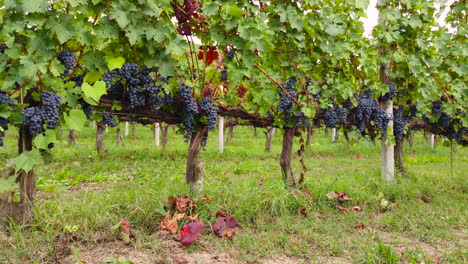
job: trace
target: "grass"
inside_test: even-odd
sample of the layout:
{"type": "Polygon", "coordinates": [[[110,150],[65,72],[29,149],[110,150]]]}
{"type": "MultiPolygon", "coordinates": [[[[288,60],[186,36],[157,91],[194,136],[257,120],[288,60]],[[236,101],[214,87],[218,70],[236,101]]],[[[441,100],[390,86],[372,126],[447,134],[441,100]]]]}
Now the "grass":
{"type": "MultiPolygon", "coordinates": [[[[395,185],[384,185],[380,179],[380,144],[371,145],[357,144],[349,147],[342,137],[334,145],[322,131],[317,132],[310,147],[305,152],[306,173],[305,182],[313,197],[285,189],[281,179],[278,156],[281,150],[281,134],[274,134],[272,152],[264,152],[265,137],[260,129],[255,137],[251,128],[237,127],[232,141],[227,143],[224,153],[218,153],[214,134],[208,139],[207,151],[201,153],[201,159],[206,163],[205,192],[214,202],[201,204],[197,210],[203,223],[215,223],[215,212],[222,210],[236,217],[243,229],[230,240],[222,240],[207,232],[203,236],[203,241],[181,251],[189,255],[201,251],[228,253],[235,262],[243,263],[285,257],[296,263],[338,263],[342,262],[363,263],[467,263],[466,217],[468,150],[457,147],[453,162],[453,176],[450,172],[450,147],[443,143],[433,150],[420,133],[416,134],[414,147],[405,146],[405,162],[408,173],[405,177],[399,176],[395,185]],[[340,191],[345,190],[352,199],[346,206],[362,206],[362,212],[341,213],[336,207],[336,202],[327,200],[325,194],[333,190],[340,191]],[[390,207],[381,207],[382,200],[388,201],[390,207]],[[307,218],[299,213],[302,208],[307,211],[307,218]],[[355,225],[364,225],[366,229],[355,229],[355,225]]],[[[169,195],[179,196],[189,193],[184,176],[187,147],[182,136],[170,130],[168,144],[165,150],[154,146],[150,129],[138,125],[135,138],[126,137],[124,146],[115,146],[113,129],[105,135],[106,152],[98,156],[94,149],[95,131],[90,128],[77,133],[78,146],[67,146],[65,133],[57,143],[49,163],[37,167],[38,200],[35,205],[35,217],[26,225],[13,225],[7,230],[5,238],[0,237],[0,263],[52,263],[58,257],[74,256],[74,261],[80,260],[80,248],[105,244],[116,240],[117,234],[111,228],[123,218],[128,219],[138,236],[132,245],[134,249],[151,251],[156,263],[170,263],[163,257],[171,254],[163,239],[158,235],[160,222],[165,214],[165,204],[169,195]]],[[[11,130],[7,132],[6,147],[0,150],[0,156],[4,167],[8,159],[15,157],[15,133],[11,130]]],[[[300,170],[299,159],[295,156],[293,164],[297,175],[300,170]]],[[[114,263],[124,263],[116,256],[107,256],[104,260],[115,259],[114,263]]],[[[104,259],[95,259],[96,264],[104,259]]]]}

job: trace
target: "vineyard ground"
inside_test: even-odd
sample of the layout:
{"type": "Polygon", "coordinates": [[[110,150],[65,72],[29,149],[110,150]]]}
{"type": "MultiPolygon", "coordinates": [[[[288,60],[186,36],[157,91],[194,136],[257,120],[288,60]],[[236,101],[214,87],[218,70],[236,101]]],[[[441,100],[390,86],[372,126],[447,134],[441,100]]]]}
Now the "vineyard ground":
{"type": "MultiPolygon", "coordinates": [[[[197,211],[207,230],[214,221],[216,211],[222,210],[234,216],[243,228],[229,240],[218,239],[209,231],[201,235],[203,240],[183,249],[171,237],[162,237],[159,232],[159,225],[165,213],[164,206],[169,196],[181,196],[189,193],[184,178],[187,146],[182,137],[170,129],[166,151],[154,146],[151,130],[147,127],[137,126],[136,138],[124,137],[124,146],[115,146],[115,130],[111,129],[105,136],[106,151],[99,156],[95,151],[95,131],[90,128],[76,133],[78,146],[67,146],[67,132],[57,143],[49,164],[37,166],[38,184],[38,197],[35,207],[35,216],[28,224],[12,226],[0,235],[0,263],[101,263],[107,259],[111,263],[161,263],[399,263],[466,263],[468,259],[466,221],[468,150],[458,147],[453,156],[453,175],[450,174],[450,147],[441,143],[433,150],[420,133],[416,134],[414,147],[405,146],[405,159],[408,177],[399,179],[395,186],[386,186],[380,182],[380,144],[347,146],[342,136],[334,145],[322,129],[316,132],[312,144],[305,152],[305,162],[308,170],[305,174],[305,182],[312,195],[285,189],[281,179],[278,159],[281,145],[281,133],[274,134],[272,153],[264,152],[265,138],[261,130],[254,136],[251,128],[236,128],[233,140],[227,143],[224,154],[218,154],[215,135],[209,138],[206,152],[201,153],[201,159],[206,163],[205,192],[213,202],[200,204],[197,211]],[[345,207],[360,206],[363,211],[343,213],[336,208],[337,203],[326,198],[325,193],[344,190],[353,200],[340,204],[345,207]],[[112,228],[122,219],[128,219],[137,237],[128,246],[117,239],[119,233],[112,228]],[[382,198],[390,202],[385,211],[381,206],[382,198]],[[362,224],[364,229],[354,228],[362,224]],[[307,216],[300,213],[304,208],[307,216]]],[[[0,149],[2,166],[16,155],[15,134],[13,129],[7,132],[6,147],[0,149]]],[[[293,157],[297,175],[300,171],[299,158],[293,157]]]]}

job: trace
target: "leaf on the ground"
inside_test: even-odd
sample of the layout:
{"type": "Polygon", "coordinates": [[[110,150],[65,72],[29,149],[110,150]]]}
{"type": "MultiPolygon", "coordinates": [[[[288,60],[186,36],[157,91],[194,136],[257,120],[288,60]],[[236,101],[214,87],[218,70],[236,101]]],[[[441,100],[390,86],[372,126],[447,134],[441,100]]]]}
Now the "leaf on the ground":
{"type": "Polygon", "coordinates": [[[313,197],[313,193],[309,190],[305,189],[307,190],[302,190],[302,192],[301,193],[305,196],[309,197],[313,197]]]}
{"type": "Polygon", "coordinates": [[[173,196],[169,196],[168,199],[167,203],[169,207],[174,208],[176,207],[177,202],[177,198],[173,196]]]}
{"type": "Polygon", "coordinates": [[[203,202],[208,202],[208,203],[212,202],[212,200],[209,196],[205,194],[205,196],[204,194],[201,200],[203,202]]]}
{"type": "Polygon", "coordinates": [[[199,236],[203,231],[203,227],[204,225],[202,221],[198,221],[185,225],[181,230],[181,243],[183,246],[187,246],[198,240],[199,236]]]}
{"type": "Polygon", "coordinates": [[[160,225],[161,230],[166,230],[170,231],[173,235],[177,234],[178,226],[178,222],[177,224],[178,218],[177,213],[176,215],[175,213],[173,217],[170,216],[170,212],[167,212],[167,213],[160,225]]]}
{"type": "Polygon", "coordinates": [[[348,212],[349,209],[341,206],[337,205],[337,207],[340,211],[344,212],[348,212]]]}
{"type": "Polygon", "coordinates": [[[176,206],[179,211],[179,212],[184,213],[191,207],[196,207],[195,201],[194,203],[191,198],[185,195],[186,196],[180,197],[182,198],[177,199],[176,204],[176,206]]]}
{"type": "Polygon", "coordinates": [[[308,215],[308,213],[306,209],[306,208],[303,208],[299,210],[299,213],[305,217],[309,216],[308,215]]]}
{"type": "Polygon", "coordinates": [[[191,221],[191,222],[195,222],[199,221],[198,216],[200,214],[198,214],[191,216],[187,216],[187,219],[191,221]]]}
{"type": "Polygon", "coordinates": [[[229,214],[221,210],[219,210],[216,214],[217,219],[219,217],[225,217],[229,216],[229,214]]]}
{"type": "Polygon", "coordinates": [[[264,181],[264,180],[265,179],[261,178],[258,183],[258,185],[263,185],[264,181]]]}
{"type": "Polygon", "coordinates": [[[214,232],[218,237],[227,238],[231,238],[240,227],[238,223],[234,217],[232,216],[228,216],[226,217],[219,217],[216,219],[216,223],[212,227],[214,232]]]}
{"type": "Polygon", "coordinates": [[[328,200],[336,200],[338,197],[338,193],[334,191],[328,193],[324,196],[326,196],[328,200]]]}
{"type": "Polygon", "coordinates": [[[353,198],[347,197],[347,195],[345,191],[340,192],[342,193],[337,193],[338,195],[338,199],[341,201],[349,201],[353,200],[353,198]]]}
{"type": "Polygon", "coordinates": [[[188,264],[189,262],[188,260],[182,257],[174,256],[176,257],[171,258],[173,259],[173,263],[176,264],[188,264]]]}
{"type": "Polygon", "coordinates": [[[130,237],[131,233],[130,226],[128,220],[122,219],[119,229],[120,229],[120,239],[126,244],[130,243],[130,237]]]}
{"type": "Polygon", "coordinates": [[[359,224],[361,225],[357,225],[353,226],[353,228],[358,229],[365,229],[365,225],[363,224],[359,224]]]}
{"type": "Polygon", "coordinates": [[[362,209],[362,207],[358,206],[353,206],[351,209],[355,211],[361,211],[362,209]]]}
{"type": "Polygon", "coordinates": [[[364,157],[363,156],[359,154],[353,157],[356,159],[360,159],[364,157]]]}

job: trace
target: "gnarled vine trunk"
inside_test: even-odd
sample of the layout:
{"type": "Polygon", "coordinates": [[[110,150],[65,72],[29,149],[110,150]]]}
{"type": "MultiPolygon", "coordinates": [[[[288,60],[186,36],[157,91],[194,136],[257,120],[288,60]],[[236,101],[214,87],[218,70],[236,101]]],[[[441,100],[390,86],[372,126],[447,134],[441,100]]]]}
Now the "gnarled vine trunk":
{"type": "Polygon", "coordinates": [[[168,131],[169,125],[164,125],[166,126],[161,126],[162,135],[161,142],[163,148],[166,148],[167,143],[168,139],[168,131]]]}
{"type": "MultiPolygon", "coordinates": [[[[34,169],[27,172],[23,170],[20,170],[17,175],[16,181],[19,186],[20,201],[16,202],[11,199],[11,194],[9,194],[5,197],[0,197],[0,226],[5,225],[8,221],[9,218],[13,219],[15,222],[22,223],[31,218],[33,214],[32,210],[33,202],[35,198],[36,182],[34,174],[34,169]]],[[[23,152],[32,150],[33,137],[30,133],[28,127],[21,126],[19,130],[19,134],[18,151],[20,155],[23,152]]],[[[5,171],[4,175],[2,177],[6,178],[15,176],[14,170],[10,169],[5,171]]]]}
{"type": "Polygon", "coordinates": [[[294,127],[292,128],[285,128],[284,130],[282,150],[280,158],[280,165],[282,173],[283,181],[287,187],[295,188],[297,187],[297,183],[292,171],[291,160],[293,143],[294,139],[295,129],[294,127]]]}
{"type": "Polygon", "coordinates": [[[200,130],[200,131],[193,134],[190,141],[189,150],[187,161],[186,170],[186,181],[190,188],[191,192],[203,192],[204,163],[198,160],[200,149],[201,151],[201,142],[204,136],[206,136],[207,128],[205,127],[200,130]]]}
{"type": "Polygon", "coordinates": [[[306,142],[305,146],[307,147],[311,144],[312,138],[314,134],[314,128],[312,124],[309,124],[307,127],[307,133],[306,142]]]}
{"type": "Polygon", "coordinates": [[[273,128],[269,128],[265,133],[266,137],[265,150],[266,152],[270,152],[271,151],[272,143],[273,132],[274,130],[273,128]]]}
{"type": "Polygon", "coordinates": [[[234,125],[233,127],[232,125],[228,127],[228,131],[227,142],[231,142],[234,135],[234,125]]]}
{"type": "Polygon", "coordinates": [[[404,143],[403,138],[401,141],[397,142],[394,148],[394,156],[395,164],[396,168],[400,174],[404,174],[405,173],[403,159],[403,149],[404,143]]]}
{"type": "Polygon", "coordinates": [[[105,129],[106,126],[104,122],[98,122],[97,125],[96,142],[96,149],[98,153],[101,153],[103,150],[103,140],[105,129]]]}
{"type": "Polygon", "coordinates": [[[77,141],[76,143],[75,131],[74,129],[70,129],[69,133],[68,140],[69,145],[76,145],[77,141]]]}
{"type": "Polygon", "coordinates": [[[120,127],[117,127],[116,134],[116,145],[123,145],[123,139],[120,127]]]}

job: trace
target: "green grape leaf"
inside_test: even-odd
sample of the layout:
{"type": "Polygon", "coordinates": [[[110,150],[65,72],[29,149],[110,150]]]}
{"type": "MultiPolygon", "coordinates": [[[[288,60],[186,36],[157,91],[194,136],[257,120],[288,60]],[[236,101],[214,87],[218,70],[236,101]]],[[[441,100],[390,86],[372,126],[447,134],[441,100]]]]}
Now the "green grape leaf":
{"type": "Polygon", "coordinates": [[[12,176],[6,179],[0,177],[0,194],[5,193],[11,192],[15,190],[17,188],[17,184],[15,183],[16,177],[12,177],[12,176]]]}
{"type": "Polygon", "coordinates": [[[23,11],[26,12],[31,13],[38,12],[42,12],[46,11],[48,5],[48,1],[46,0],[23,0],[23,11]]]}
{"type": "Polygon", "coordinates": [[[73,129],[78,131],[82,131],[87,120],[86,116],[82,110],[80,109],[73,109],[68,113],[70,114],[64,114],[64,118],[65,122],[70,129],[73,129]]]}
{"type": "Polygon", "coordinates": [[[54,130],[48,130],[43,134],[41,134],[35,137],[33,141],[35,147],[39,149],[48,149],[48,145],[54,141],[56,140],[56,134],[54,130]]]}
{"type": "Polygon", "coordinates": [[[240,8],[234,5],[227,7],[226,12],[227,10],[227,14],[236,18],[240,18],[244,15],[244,11],[240,8]]]}
{"type": "Polygon", "coordinates": [[[18,156],[9,163],[10,166],[14,165],[17,170],[21,169],[27,172],[31,170],[34,166],[40,163],[42,159],[40,153],[38,149],[34,149],[30,151],[25,151],[18,156]]]}
{"type": "Polygon", "coordinates": [[[90,104],[92,105],[96,105],[97,106],[101,96],[107,93],[106,86],[105,82],[101,81],[96,81],[93,86],[89,85],[89,83],[85,82],[83,82],[82,87],[81,87],[84,94],[85,95],[84,100],[90,104]]]}
{"type": "MultiPolygon", "coordinates": [[[[99,80],[102,76],[103,75],[99,72],[88,72],[85,76],[83,80],[85,82],[90,83],[94,83],[99,80]]],[[[119,66],[118,68],[120,68],[119,66]]]]}
{"type": "Polygon", "coordinates": [[[124,63],[125,63],[125,59],[122,57],[112,57],[106,56],[106,62],[110,70],[115,70],[113,69],[121,68],[124,63]]]}

